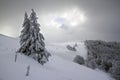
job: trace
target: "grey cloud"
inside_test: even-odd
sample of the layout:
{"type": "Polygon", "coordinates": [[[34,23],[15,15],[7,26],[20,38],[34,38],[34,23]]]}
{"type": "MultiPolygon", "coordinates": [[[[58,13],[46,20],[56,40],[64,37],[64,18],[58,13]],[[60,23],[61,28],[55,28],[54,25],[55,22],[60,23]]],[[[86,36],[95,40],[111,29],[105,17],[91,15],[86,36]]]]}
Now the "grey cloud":
{"type": "MultiPolygon", "coordinates": [[[[54,33],[49,31],[47,34],[47,28],[45,28],[45,29],[42,27],[44,29],[45,37],[48,42],[53,42],[53,41],[57,42],[64,41],[70,41],[92,39],[98,39],[112,41],[112,40],[116,41],[120,41],[120,35],[119,37],[120,31],[120,4],[119,6],[120,0],[1,0],[0,3],[0,29],[6,26],[12,27],[16,33],[17,37],[18,36],[18,32],[20,32],[24,16],[24,13],[26,10],[29,14],[30,13],[31,8],[34,8],[38,15],[49,13],[51,13],[58,12],[67,8],[70,9],[75,6],[84,11],[85,11],[86,15],[88,19],[86,23],[83,25],[79,25],[79,26],[65,31],[67,32],[58,32],[58,34],[54,35],[54,33]],[[59,35],[59,39],[58,37],[59,35]]],[[[56,30],[57,31],[56,29],[52,28],[52,29],[56,30]]],[[[50,30],[52,31],[51,28],[50,30]]]]}

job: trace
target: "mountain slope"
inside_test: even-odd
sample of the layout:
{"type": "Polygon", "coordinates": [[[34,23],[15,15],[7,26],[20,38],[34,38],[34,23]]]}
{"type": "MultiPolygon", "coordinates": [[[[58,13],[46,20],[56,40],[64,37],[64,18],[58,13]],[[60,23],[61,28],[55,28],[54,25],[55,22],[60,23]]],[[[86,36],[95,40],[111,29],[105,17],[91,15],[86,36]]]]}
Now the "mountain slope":
{"type": "Polygon", "coordinates": [[[47,44],[46,46],[47,50],[53,55],[49,58],[49,62],[48,62],[43,66],[42,66],[36,61],[27,56],[19,54],[17,55],[17,59],[16,63],[14,60],[16,52],[15,54],[15,52],[19,47],[19,40],[2,35],[0,35],[0,80],[112,80],[112,78],[108,76],[109,75],[105,73],[97,70],[93,70],[84,66],[76,64],[77,63],[72,62],[73,58],[77,55],[80,55],[84,57],[85,60],[87,55],[86,52],[87,52],[86,50],[83,42],[78,43],[77,51],[76,52],[67,50],[66,45],[68,44],[72,45],[75,43],[61,43],[47,44]],[[26,76],[27,67],[29,66],[30,64],[30,71],[29,76],[26,76]]]}

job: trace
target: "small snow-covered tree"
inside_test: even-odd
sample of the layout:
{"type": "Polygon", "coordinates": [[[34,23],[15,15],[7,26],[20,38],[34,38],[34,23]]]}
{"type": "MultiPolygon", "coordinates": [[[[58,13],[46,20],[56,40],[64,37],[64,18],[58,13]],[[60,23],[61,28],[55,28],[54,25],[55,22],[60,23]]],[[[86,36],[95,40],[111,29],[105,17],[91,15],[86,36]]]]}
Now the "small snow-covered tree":
{"type": "Polygon", "coordinates": [[[35,60],[36,58],[39,63],[43,64],[48,61],[48,57],[50,56],[50,53],[47,52],[45,48],[44,38],[42,34],[40,32],[40,27],[39,29],[40,25],[37,21],[37,19],[38,19],[34,10],[32,8],[32,12],[30,16],[30,20],[32,28],[32,32],[31,37],[32,38],[31,43],[30,50],[32,54],[33,52],[35,56],[35,60]]]}
{"type": "Polygon", "coordinates": [[[20,46],[21,46],[18,51],[18,52],[22,53],[26,55],[30,55],[31,54],[29,48],[31,44],[30,42],[31,42],[30,38],[31,32],[31,28],[32,30],[30,21],[26,12],[25,11],[25,15],[23,24],[23,28],[21,32],[20,39],[20,46]]]}

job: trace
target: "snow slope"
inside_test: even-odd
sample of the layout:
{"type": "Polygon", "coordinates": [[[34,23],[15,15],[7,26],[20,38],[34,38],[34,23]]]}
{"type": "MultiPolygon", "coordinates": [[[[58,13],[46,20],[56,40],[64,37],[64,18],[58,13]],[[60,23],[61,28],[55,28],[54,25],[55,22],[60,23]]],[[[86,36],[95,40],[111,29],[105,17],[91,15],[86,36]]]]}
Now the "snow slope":
{"type": "Polygon", "coordinates": [[[73,58],[77,55],[80,55],[84,57],[85,60],[87,57],[87,52],[85,46],[83,42],[79,42],[78,45],[77,50],[76,52],[67,50],[66,45],[68,44],[72,45],[75,43],[61,43],[47,44],[46,46],[47,50],[53,55],[49,58],[49,62],[48,62],[43,66],[42,67],[39,63],[32,59],[27,56],[26,56],[19,54],[18,54],[16,63],[14,60],[15,56],[16,53],[14,52],[18,49],[19,45],[19,40],[2,35],[0,35],[0,80],[113,80],[109,75],[101,71],[97,70],[93,70],[84,66],[77,64],[73,62],[72,63],[73,58]],[[27,67],[29,66],[30,64],[30,72],[29,76],[26,76],[27,67]]]}

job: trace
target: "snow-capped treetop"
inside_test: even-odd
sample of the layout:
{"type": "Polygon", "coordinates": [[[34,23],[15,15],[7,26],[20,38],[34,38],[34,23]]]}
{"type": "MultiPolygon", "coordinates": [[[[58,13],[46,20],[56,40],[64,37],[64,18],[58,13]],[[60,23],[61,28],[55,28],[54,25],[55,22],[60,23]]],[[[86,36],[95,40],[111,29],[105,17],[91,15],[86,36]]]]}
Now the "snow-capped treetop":
{"type": "Polygon", "coordinates": [[[28,15],[26,11],[25,12],[25,17],[23,18],[28,18],[28,15]]]}
{"type": "Polygon", "coordinates": [[[30,16],[30,21],[33,23],[37,23],[37,21],[38,17],[37,17],[35,12],[33,8],[32,10],[31,8],[32,12],[30,16]]]}

